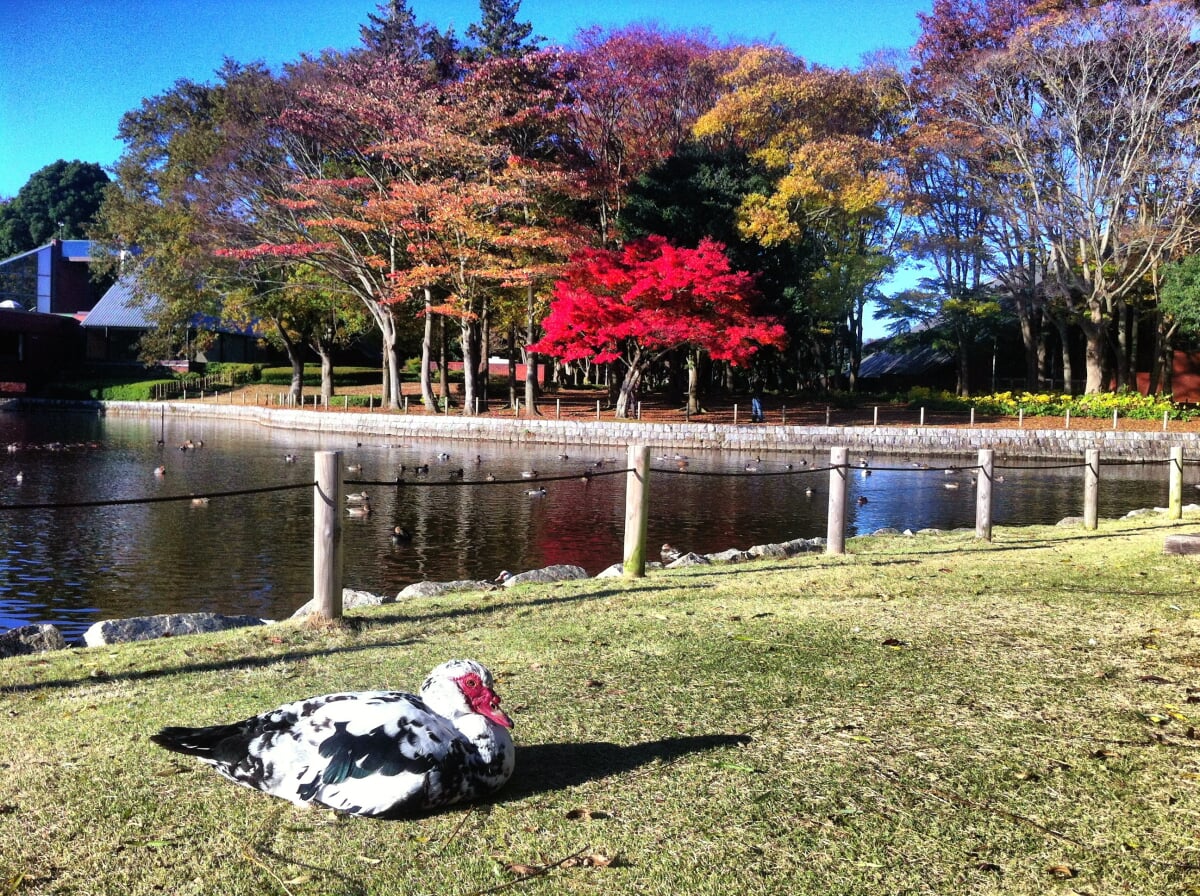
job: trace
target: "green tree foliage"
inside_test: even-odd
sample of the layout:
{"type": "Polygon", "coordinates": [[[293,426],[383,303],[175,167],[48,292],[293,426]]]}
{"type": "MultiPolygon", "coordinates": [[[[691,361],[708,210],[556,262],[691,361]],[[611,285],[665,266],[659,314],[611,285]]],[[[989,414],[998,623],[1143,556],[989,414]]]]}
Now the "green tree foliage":
{"type": "Polygon", "coordinates": [[[499,58],[518,58],[536,50],[544,38],[533,35],[532,24],[517,21],[520,8],[520,0],[480,0],[481,22],[470,25],[466,35],[478,44],[469,54],[476,59],[499,58]]]}
{"type": "Polygon", "coordinates": [[[1195,338],[1200,337],[1200,254],[1193,254],[1182,260],[1167,266],[1164,270],[1163,281],[1160,293],[1160,310],[1181,336],[1195,338]]]}
{"type": "Polygon", "coordinates": [[[361,41],[367,53],[394,59],[409,65],[432,65],[442,77],[450,77],[457,67],[457,58],[461,50],[452,28],[443,33],[428,23],[419,23],[406,0],[390,0],[378,6],[378,13],[368,13],[368,23],[360,27],[361,41]]]}
{"type": "MultiPolygon", "coordinates": [[[[739,226],[739,208],[748,195],[769,190],[770,180],[762,166],[749,159],[744,151],[731,145],[712,147],[689,140],[669,158],[636,180],[630,187],[618,220],[618,228],[625,240],[663,234],[680,246],[695,247],[705,238],[722,243],[734,269],[754,273],[762,310],[784,321],[792,339],[790,347],[799,354],[780,355],[771,350],[762,354],[783,361],[774,370],[771,379],[775,383],[788,374],[798,374],[803,363],[791,367],[789,359],[809,359],[810,343],[799,335],[807,330],[802,286],[811,276],[819,257],[816,247],[799,240],[765,247],[743,234],[739,226]]],[[[689,395],[689,402],[695,410],[697,396],[689,395]]]]}
{"type": "Polygon", "coordinates": [[[104,188],[111,181],[101,166],[94,163],[59,160],[36,171],[12,200],[0,205],[0,258],[6,258],[45,244],[54,238],[73,239],[85,238],[100,206],[104,188]]]}

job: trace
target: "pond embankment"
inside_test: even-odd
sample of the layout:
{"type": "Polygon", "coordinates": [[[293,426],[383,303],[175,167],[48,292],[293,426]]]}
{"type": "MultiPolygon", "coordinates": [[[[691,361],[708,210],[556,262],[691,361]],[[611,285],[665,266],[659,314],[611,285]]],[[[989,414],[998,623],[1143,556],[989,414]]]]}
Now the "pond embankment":
{"type": "Polygon", "coordinates": [[[1097,449],[1105,460],[1161,462],[1169,457],[1170,446],[1183,445],[1185,457],[1200,458],[1200,433],[1070,429],[919,426],[812,426],[757,424],[734,425],[694,422],[595,421],[574,419],[541,419],[287,409],[180,401],[172,402],[135,402],[53,403],[59,407],[91,408],[105,415],[179,419],[210,418],[251,422],[265,427],[354,436],[379,436],[398,439],[489,441],[516,444],[616,446],[641,443],[654,449],[759,452],[824,452],[833,447],[845,447],[856,454],[890,456],[927,455],[959,456],[976,454],[980,449],[994,449],[998,458],[1054,459],[1081,458],[1088,449],[1097,449]]]}

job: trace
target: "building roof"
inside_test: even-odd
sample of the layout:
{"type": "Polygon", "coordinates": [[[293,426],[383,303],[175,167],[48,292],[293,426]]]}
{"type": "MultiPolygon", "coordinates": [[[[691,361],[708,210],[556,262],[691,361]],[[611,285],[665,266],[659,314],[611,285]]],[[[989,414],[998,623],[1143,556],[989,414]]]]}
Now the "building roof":
{"type": "MultiPolygon", "coordinates": [[[[62,257],[70,261],[90,261],[91,255],[91,240],[62,240],[60,244],[62,257]]],[[[0,260],[0,266],[28,257],[49,249],[53,243],[48,243],[4,259],[0,260]]]]}
{"type": "Polygon", "coordinates": [[[143,330],[152,328],[153,324],[147,316],[148,307],[139,303],[134,287],[135,281],[133,277],[122,277],[107,290],[83,321],[82,327],[101,327],[135,329],[143,330]]]}
{"type": "MultiPolygon", "coordinates": [[[[152,329],[156,326],[149,316],[159,302],[157,296],[139,297],[135,292],[135,276],[124,276],[109,288],[82,322],[84,328],[104,327],[108,328],[146,330],[152,329]]],[[[209,315],[195,314],[191,319],[191,326],[201,330],[258,338],[262,336],[256,322],[240,327],[226,324],[209,315]]]]}
{"type": "Polygon", "coordinates": [[[946,351],[928,346],[921,346],[905,352],[891,352],[881,348],[862,359],[859,371],[859,378],[877,378],[887,376],[918,376],[953,363],[953,356],[946,351]]]}

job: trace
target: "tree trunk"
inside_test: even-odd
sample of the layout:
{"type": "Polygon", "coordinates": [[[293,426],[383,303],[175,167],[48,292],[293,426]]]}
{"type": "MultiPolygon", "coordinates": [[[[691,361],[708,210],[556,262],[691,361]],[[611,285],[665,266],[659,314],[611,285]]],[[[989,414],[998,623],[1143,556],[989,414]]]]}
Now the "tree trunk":
{"type": "Polygon", "coordinates": [[[478,394],[477,378],[480,349],[480,323],[478,317],[469,316],[462,319],[460,325],[460,339],[463,361],[463,403],[462,414],[466,416],[474,415],[475,410],[475,401],[478,394]]]}
{"type": "Polygon", "coordinates": [[[390,308],[384,308],[381,322],[383,360],[386,370],[386,375],[383,394],[380,401],[382,405],[396,409],[400,407],[399,370],[397,335],[394,317],[390,308]]]}
{"type": "Polygon", "coordinates": [[[699,397],[700,351],[697,349],[690,349],[687,356],[687,415],[695,415],[703,412],[699,397]]]}
{"type": "Polygon", "coordinates": [[[1174,338],[1178,328],[1176,324],[1168,324],[1167,319],[1160,313],[1156,312],[1156,324],[1154,358],[1150,373],[1149,394],[1170,396],[1173,392],[1174,338]]]}
{"type": "Polygon", "coordinates": [[[850,320],[849,365],[848,391],[853,395],[856,391],[857,381],[862,359],[863,333],[863,319],[865,306],[862,300],[855,300],[850,320]]]}
{"type": "Polygon", "coordinates": [[[479,330],[480,334],[479,354],[476,383],[477,391],[477,406],[476,411],[486,411],[488,407],[489,393],[490,369],[491,326],[492,318],[490,301],[485,297],[483,303],[479,330]]]}
{"type": "Polygon", "coordinates": [[[508,391],[508,403],[510,408],[515,408],[517,400],[517,378],[516,374],[517,362],[516,331],[516,324],[510,323],[508,331],[507,349],[508,365],[507,379],[508,391]]]}
{"type": "Polygon", "coordinates": [[[1034,393],[1040,389],[1044,357],[1044,349],[1040,329],[1035,320],[1034,302],[1031,295],[1022,290],[1014,291],[1014,303],[1025,355],[1025,370],[1026,388],[1034,393]]]}
{"type": "MultiPolygon", "coordinates": [[[[1098,394],[1104,390],[1104,364],[1106,339],[1104,314],[1095,307],[1089,314],[1081,318],[1080,325],[1085,337],[1085,394],[1098,394]]],[[[1064,349],[1064,368],[1067,363],[1066,351],[1064,349]]],[[[1073,394],[1068,386],[1067,394],[1073,394]]]]}
{"type": "Polygon", "coordinates": [[[437,403],[432,389],[431,374],[434,316],[431,312],[432,302],[430,291],[427,287],[424,291],[425,314],[424,327],[421,346],[421,357],[420,388],[422,400],[427,408],[436,413],[437,409],[437,403]]]}
{"type": "Polygon", "coordinates": [[[537,404],[538,388],[537,374],[538,360],[538,355],[527,348],[536,341],[535,300],[534,289],[532,283],[527,286],[527,307],[525,353],[526,370],[525,381],[525,393],[526,415],[530,417],[542,416],[537,404]]]}
{"type": "Polygon", "coordinates": [[[448,413],[449,407],[448,344],[448,338],[446,328],[446,320],[444,316],[439,316],[438,336],[439,368],[439,398],[443,409],[448,413]]]}
{"type": "Polygon", "coordinates": [[[334,394],[333,379],[333,361],[330,347],[318,339],[314,348],[320,358],[321,378],[321,399],[324,406],[328,407],[334,394]]]}
{"type": "Polygon", "coordinates": [[[968,336],[960,331],[958,335],[956,350],[957,364],[957,395],[962,398],[968,398],[971,393],[970,370],[970,349],[968,336]]]}
{"type": "Polygon", "coordinates": [[[303,396],[303,378],[304,362],[302,345],[293,341],[289,336],[279,319],[274,319],[274,323],[289,360],[292,371],[292,375],[288,393],[288,401],[293,404],[300,404],[303,396]]]}
{"type": "Polygon", "coordinates": [[[1056,316],[1053,320],[1054,325],[1059,335],[1060,341],[1060,354],[1062,366],[1063,384],[1063,394],[1074,394],[1073,375],[1073,367],[1068,326],[1066,321],[1056,316]]]}
{"type": "Polygon", "coordinates": [[[629,416],[630,405],[636,402],[638,393],[643,377],[643,370],[639,362],[630,366],[619,385],[616,398],[615,417],[626,420],[629,416]]]}
{"type": "Polygon", "coordinates": [[[287,347],[292,371],[291,383],[289,390],[289,400],[292,404],[300,405],[303,400],[304,359],[298,347],[289,343],[287,347]]]}

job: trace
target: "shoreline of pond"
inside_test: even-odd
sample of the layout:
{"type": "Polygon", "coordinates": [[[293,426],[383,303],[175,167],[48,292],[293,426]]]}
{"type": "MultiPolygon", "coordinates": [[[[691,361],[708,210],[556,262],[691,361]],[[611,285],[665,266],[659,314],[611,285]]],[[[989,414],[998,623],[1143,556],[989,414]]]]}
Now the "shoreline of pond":
{"type": "Polygon", "coordinates": [[[593,421],[589,420],[474,417],[377,412],[330,411],[219,404],[194,401],[139,402],[63,401],[21,398],[8,403],[5,408],[52,407],[56,409],[88,411],[107,416],[183,419],[217,419],[250,422],[266,428],[363,437],[494,442],[510,444],[620,446],[638,443],[656,449],[743,452],[823,452],[837,446],[865,456],[973,456],[981,449],[992,449],[998,459],[1058,460],[1083,457],[1087,450],[1098,449],[1102,458],[1127,461],[1161,462],[1168,459],[1171,446],[1183,445],[1185,458],[1200,459],[1200,433],[1074,429],[1044,429],[894,425],[821,426],[761,423],[731,424],[695,422],[593,421]]]}

